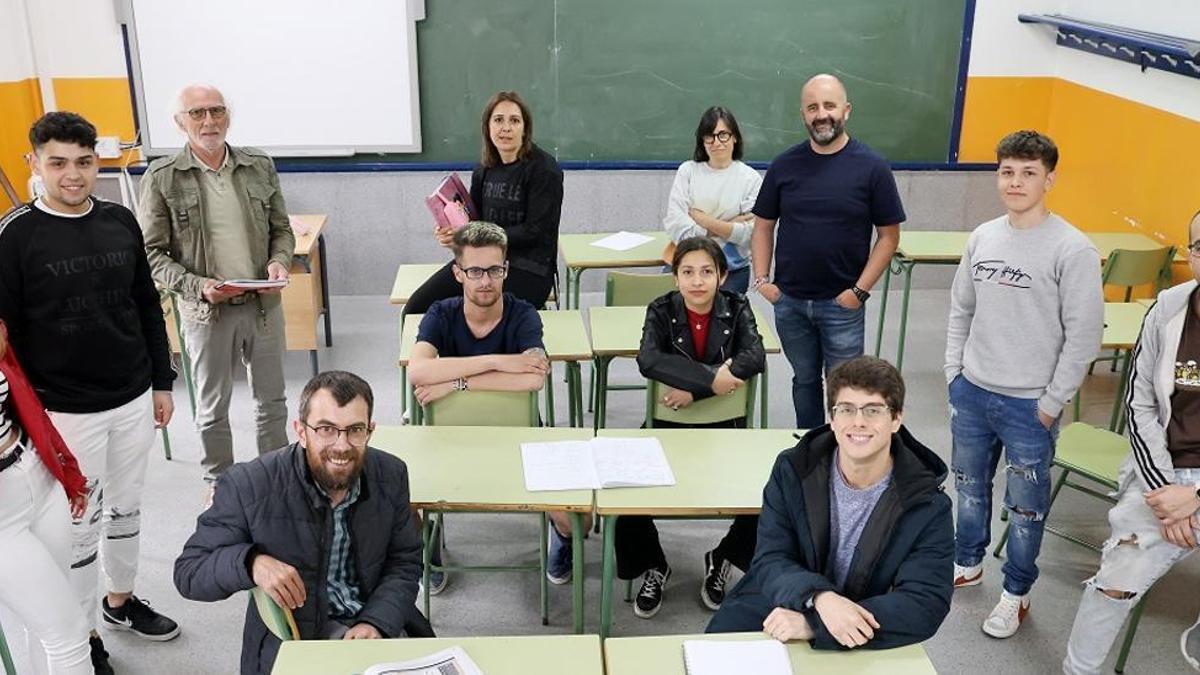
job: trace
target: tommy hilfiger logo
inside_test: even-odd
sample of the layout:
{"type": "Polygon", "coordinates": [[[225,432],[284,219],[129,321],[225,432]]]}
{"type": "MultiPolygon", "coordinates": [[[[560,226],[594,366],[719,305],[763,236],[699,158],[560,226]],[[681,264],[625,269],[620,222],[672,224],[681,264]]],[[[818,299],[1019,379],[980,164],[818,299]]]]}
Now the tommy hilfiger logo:
{"type": "Polygon", "coordinates": [[[1019,267],[1012,267],[1006,264],[1004,260],[981,260],[972,264],[973,281],[993,283],[999,285],[1027,289],[1031,287],[1032,276],[1019,267]]]}

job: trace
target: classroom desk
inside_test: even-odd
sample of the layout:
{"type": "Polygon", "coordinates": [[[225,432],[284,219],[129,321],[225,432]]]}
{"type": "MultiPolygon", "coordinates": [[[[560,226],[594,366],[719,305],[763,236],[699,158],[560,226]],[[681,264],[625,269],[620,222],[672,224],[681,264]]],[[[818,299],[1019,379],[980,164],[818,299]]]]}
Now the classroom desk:
{"type": "MultiPolygon", "coordinates": [[[[606,408],[608,368],[613,358],[636,356],[640,348],[641,337],[647,308],[639,306],[598,306],[589,308],[589,319],[595,367],[595,376],[598,387],[594,418],[594,428],[599,429],[604,427],[606,419],[606,408]]],[[[781,353],[781,345],[770,321],[765,321],[760,309],[754,308],[755,319],[767,354],[781,353]]],[[[768,423],[768,373],[765,366],[761,375],[760,418],[759,426],[765,428],[768,423]]],[[[748,425],[753,421],[747,420],[748,425]]]]}
{"type": "MultiPolygon", "coordinates": [[[[543,322],[543,339],[550,362],[564,362],[566,370],[568,392],[569,426],[583,426],[581,361],[592,358],[591,346],[583,321],[581,312],[573,310],[543,310],[538,312],[543,322]]],[[[407,400],[409,393],[406,380],[406,371],[423,314],[413,314],[407,322],[401,321],[401,339],[399,359],[402,401],[407,400]]],[[[546,423],[553,428],[555,424],[553,397],[553,374],[547,377],[545,388],[546,398],[546,423]]]]}
{"type": "Polygon", "coordinates": [[[611,601],[615,561],[614,533],[617,517],[624,515],[640,515],[695,518],[719,518],[745,514],[757,514],[761,509],[762,492],[779,452],[798,443],[793,430],[781,429],[600,429],[598,437],[655,437],[659,439],[676,480],[673,486],[604,489],[596,491],[596,513],[604,519],[600,634],[602,639],[608,636],[611,623],[611,601]]]}
{"type": "MultiPolygon", "coordinates": [[[[861,649],[844,652],[813,650],[805,640],[786,644],[793,673],[839,673],[849,675],[937,675],[922,646],[914,645],[886,650],[861,649]]],[[[683,641],[688,640],[716,640],[745,641],[770,639],[762,632],[616,638],[603,640],[603,646],[607,675],[686,675],[683,653],[683,641]]]]}
{"type": "Polygon", "coordinates": [[[332,347],[332,337],[325,241],[322,234],[329,218],[323,214],[289,216],[305,233],[297,233],[289,284],[282,292],[282,304],[285,316],[285,327],[287,350],[309,350],[313,375],[319,371],[316,319],[323,318],[326,347],[332,347]]]}
{"type": "Polygon", "coordinates": [[[637,233],[652,237],[651,241],[626,251],[615,251],[590,244],[614,233],[559,234],[559,249],[566,267],[564,297],[565,309],[579,309],[580,278],[584,270],[591,269],[644,267],[660,267],[664,265],[662,254],[670,240],[664,230],[637,233]]]}
{"type": "MultiPolygon", "coordinates": [[[[888,293],[891,275],[904,275],[904,282],[901,303],[899,332],[895,364],[898,370],[902,370],[905,347],[912,272],[916,265],[958,265],[971,232],[967,231],[902,231],[897,251],[883,278],[883,287],[880,302],[880,311],[874,355],[880,356],[888,301],[888,293]]],[[[1145,250],[1164,247],[1162,243],[1140,233],[1085,233],[1096,247],[1103,263],[1117,249],[1145,250]]],[[[1177,251],[1175,255],[1175,262],[1187,259],[1177,251]]]]}
{"type": "MultiPolygon", "coordinates": [[[[526,512],[565,511],[572,517],[573,574],[572,578],[574,631],[583,632],[583,559],[583,516],[591,511],[593,496],[590,490],[529,492],[525,487],[520,445],[524,442],[586,440],[592,437],[592,430],[524,427],[463,427],[379,426],[372,436],[371,445],[402,458],[409,468],[411,502],[414,507],[445,512],[526,512]]],[[[429,616],[428,576],[432,519],[426,517],[423,524],[424,602],[425,616],[429,616]]],[[[539,569],[543,622],[548,612],[546,570],[539,569]]],[[[547,531],[542,527],[539,545],[545,550],[547,531]]]]}
{"type": "Polygon", "coordinates": [[[272,672],[276,675],[347,675],[360,673],[376,663],[413,659],[429,655],[454,646],[461,647],[486,675],[560,675],[567,663],[573,675],[604,675],[600,639],[594,635],[558,635],[554,636],[457,637],[372,640],[317,640],[289,641],[282,644],[272,672]]]}
{"type": "Polygon", "coordinates": [[[432,264],[403,264],[399,266],[397,272],[389,299],[389,304],[400,305],[406,304],[417,289],[436,272],[446,265],[444,263],[436,263],[432,264]]]}

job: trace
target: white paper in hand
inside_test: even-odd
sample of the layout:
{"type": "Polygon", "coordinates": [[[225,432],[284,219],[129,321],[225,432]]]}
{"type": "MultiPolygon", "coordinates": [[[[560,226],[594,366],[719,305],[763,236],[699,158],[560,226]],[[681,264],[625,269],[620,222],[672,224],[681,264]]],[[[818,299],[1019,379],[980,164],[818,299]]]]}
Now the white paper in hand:
{"type": "Polygon", "coordinates": [[[637,233],[625,231],[621,231],[591,243],[592,246],[604,248],[615,251],[626,251],[637,247],[647,243],[653,241],[653,237],[637,233]]]}
{"type": "Polygon", "coordinates": [[[687,675],[741,675],[748,672],[757,675],[792,675],[792,669],[785,645],[775,640],[764,639],[745,641],[723,640],[688,640],[683,642],[684,658],[687,675]]]}

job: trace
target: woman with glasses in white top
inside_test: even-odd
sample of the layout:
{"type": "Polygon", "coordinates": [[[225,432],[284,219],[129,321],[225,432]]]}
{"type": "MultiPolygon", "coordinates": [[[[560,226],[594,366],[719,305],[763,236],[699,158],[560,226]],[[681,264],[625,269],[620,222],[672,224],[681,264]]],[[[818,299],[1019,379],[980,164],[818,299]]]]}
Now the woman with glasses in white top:
{"type": "Polygon", "coordinates": [[[676,245],[685,238],[698,236],[712,238],[719,244],[728,264],[728,276],[721,288],[743,294],[747,291],[750,277],[750,243],[754,218],[751,210],[757,198],[762,179],[759,173],[741,161],[744,151],[744,144],[736,119],[726,107],[714,106],[704,112],[696,129],[693,159],[685,162],[678,168],[668,201],[663,227],[676,245]]]}

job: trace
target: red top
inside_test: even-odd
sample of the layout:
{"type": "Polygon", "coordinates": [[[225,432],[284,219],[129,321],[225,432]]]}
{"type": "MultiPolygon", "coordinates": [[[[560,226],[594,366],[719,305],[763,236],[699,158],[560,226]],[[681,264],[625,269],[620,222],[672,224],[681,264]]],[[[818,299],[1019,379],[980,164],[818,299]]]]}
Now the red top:
{"type": "Polygon", "coordinates": [[[694,357],[699,358],[704,354],[708,335],[711,313],[699,314],[687,308],[688,326],[692,334],[695,351],[694,357]]]}
{"type": "MultiPolygon", "coordinates": [[[[11,407],[14,417],[28,436],[42,461],[54,477],[62,484],[69,499],[86,494],[86,479],[80,470],[77,462],[49,418],[40,400],[17,361],[13,349],[9,346],[0,362],[0,368],[8,382],[11,407]]],[[[0,334],[7,343],[7,330],[0,321],[0,334]]]]}

